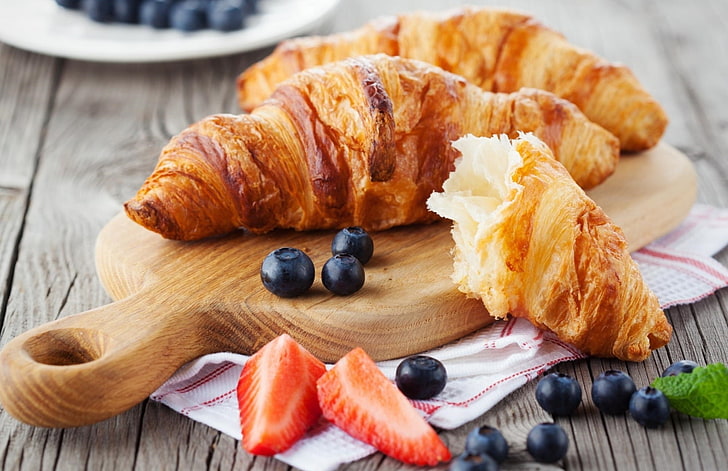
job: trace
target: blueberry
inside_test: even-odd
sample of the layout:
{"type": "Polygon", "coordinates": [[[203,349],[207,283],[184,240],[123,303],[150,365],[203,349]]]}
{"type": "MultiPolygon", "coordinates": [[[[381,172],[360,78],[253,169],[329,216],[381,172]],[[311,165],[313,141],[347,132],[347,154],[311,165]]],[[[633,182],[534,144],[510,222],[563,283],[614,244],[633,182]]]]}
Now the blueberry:
{"type": "Polygon", "coordinates": [[[114,18],[113,6],[114,0],[83,0],[82,5],[82,9],[87,16],[92,20],[98,22],[111,22],[114,18]]]}
{"type": "Polygon", "coordinates": [[[220,31],[232,31],[242,29],[244,20],[246,13],[241,1],[220,0],[210,2],[207,11],[209,28],[220,31]]]}
{"type": "Polygon", "coordinates": [[[169,27],[169,21],[171,9],[174,0],[143,0],[140,6],[139,17],[139,22],[144,25],[150,26],[156,29],[164,29],[169,27]]]}
{"type": "Polygon", "coordinates": [[[632,395],[636,390],[635,384],[629,375],[621,371],[613,370],[608,370],[597,377],[592,384],[591,393],[593,401],[600,411],[607,414],[616,415],[626,412],[629,408],[629,403],[632,395]]]}
{"type": "Polygon", "coordinates": [[[661,376],[664,377],[672,376],[676,376],[682,373],[691,373],[698,365],[696,362],[688,360],[682,360],[674,363],[664,370],[661,376]]]}
{"type": "Polygon", "coordinates": [[[581,402],[582,396],[582,391],[578,382],[570,376],[562,373],[550,373],[542,378],[539,382],[536,389],[536,400],[543,409],[552,414],[558,416],[568,416],[576,409],[581,402]]]}
{"type": "Polygon", "coordinates": [[[356,257],[364,265],[371,259],[373,252],[373,241],[367,232],[359,226],[352,226],[340,230],[334,237],[332,241],[331,248],[332,254],[348,253],[356,257]]]}
{"type": "Polygon", "coordinates": [[[562,427],[554,423],[542,423],[532,428],[527,437],[527,450],[536,461],[544,463],[553,463],[561,459],[565,456],[568,449],[569,441],[567,436],[562,427]]]}
{"type": "Polygon", "coordinates": [[[499,463],[487,454],[470,454],[466,452],[453,459],[449,468],[450,471],[497,471],[499,468],[499,463]]]}
{"type": "Polygon", "coordinates": [[[645,427],[650,428],[655,428],[660,426],[666,422],[670,414],[670,407],[669,402],[665,395],[660,390],[650,387],[645,387],[633,393],[629,405],[629,412],[633,419],[645,427]]]}
{"type": "Polygon", "coordinates": [[[478,455],[485,454],[491,457],[498,463],[502,463],[507,457],[509,449],[508,443],[498,429],[488,426],[477,427],[470,431],[466,438],[465,447],[465,452],[474,455],[478,455]]]}
{"type": "Polygon", "coordinates": [[[124,23],[135,24],[139,22],[139,14],[140,0],[114,0],[113,5],[114,17],[115,21],[124,23]]]}
{"type": "Polygon", "coordinates": [[[301,295],[311,287],[315,274],[314,266],[310,258],[299,249],[286,247],[275,250],[267,255],[262,264],[260,273],[263,284],[269,291],[281,297],[293,297],[301,295]]]}
{"type": "Polygon", "coordinates": [[[445,388],[447,380],[447,374],[444,365],[438,360],[432,357],[424,355],[415,355],[407,358],[401,361],[396,370],[395,382],[397,386],[404,395],[412,399],[428,399],[437,395],[445,388]]]}
{"type": "Polygon", "coordinates": [[[253,14],[258,12],[259,10],[259,1],[257,0],[244,0],[242,1],[243,5],[244,10],[245,8],[246,14],[253,14]]]}
{"type": "Polygon", "coordinates": [[[197,0],[184,0],[173,5],[171,12],[170,21],[170,25],[174,28],[179,30],[188,32],[201,30],[207,28],[207,15],[204,2],[197,0]]]}
{"type": "Polygon", "coordinates": [[[353,255],[347,254],[339,254],[330,258],[324,265],[322,269],[322,281],[325,287],[336,295],[348,295],[357,291],[363,286],[365,279],[364,269],[361,263],[353,255]]]}
{"type": "Polygon", "coordinates": [[[56,0],[56,2],[59,6],[70,9],[79,9],[81,5],[81,0],[56,0]]]}

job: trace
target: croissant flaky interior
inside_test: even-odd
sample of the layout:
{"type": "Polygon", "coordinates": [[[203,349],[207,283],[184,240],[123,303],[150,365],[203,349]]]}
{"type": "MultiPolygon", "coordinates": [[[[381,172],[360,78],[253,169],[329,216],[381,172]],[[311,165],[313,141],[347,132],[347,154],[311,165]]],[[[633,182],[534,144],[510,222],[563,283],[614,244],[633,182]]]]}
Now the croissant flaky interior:
{"type": "Polygon", "coordinates": [[[434,221],[440,218],[426,209],[426,200],[433,191],[440,190],[459,153],[450,143],[464,134],[487,136],[504,133],[515,137],[519,131],[532,132],[545,141],[578,183],[589,189],[612,174],[620,154],[616,137],[590,121],[571,103],[543,90],[525,89],[509,94],[488,93],[461,78],[424,62],[379,54],[351,59],[300,72],[279,86],[270,99],[249,114],[210,116],[182,131],[162,151],[156,169],[133,198],[125,204],[126,213],[133,220],[167,238],[189,240],[228,233],[240,227],[257,234],[281,227],[301,230],[333,228],[358,225],[370,230],[382,230],[393,226],[434,221]]]}
{"type": "Polygon", "coordinates": [[[462,152],[462,158],[443,186],[443,192],[433,194],[428,202],[430,208],[453,221],[452,234],[455,242],[453,278],[460,290],[473,297],[480,298],[491,315],[499,319],[509,315],[527,318],[536,326],[553,331],[561,339],[592,355],[638,361],[647,358],[653,349],[663,346],[669,341],[672,330],[654,294],[646,285],[636,264],[631,257],[622,231],[573,181],[563,167],[551,157],[549,149],[532,135],[511,141],[506,137],[479,138],[468,136],[453,143],[462,152]]]}
{"type": "Polygon", "coordinates": [[[574,103],[592,120],[617,136],[624,151],[640,151],[654,146],[664,133],[668,120],[662,107],[644,88],[628,68],[608,61],[587,50],[573,46],[559,33],[548,28],[528,15],[512,11],[487,8],[465,8],[438,13],[416,12],[375,20],[354,31],[324,36],[296,38],[282,42],[271,55],[244,71],[238,78],[239,101],[243,109],[250,110],[271,94],[277,84],[294,73],[309,67],[358,55],[382,53],[422,60],[460,75],[486,90],[496,92],[512,92],[524,87],[543,89],[554,93],[574,103]]]}

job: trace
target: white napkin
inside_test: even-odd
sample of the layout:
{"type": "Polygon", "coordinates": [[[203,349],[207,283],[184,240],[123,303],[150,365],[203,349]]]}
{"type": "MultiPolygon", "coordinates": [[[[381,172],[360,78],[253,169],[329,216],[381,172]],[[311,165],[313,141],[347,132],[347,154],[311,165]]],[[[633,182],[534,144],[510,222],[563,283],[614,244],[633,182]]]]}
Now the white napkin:
{"type": "MultiPolygon", "coordinates": [[[[582,353],[549,333],[540,331],[522,318],[497,322],[465,338],[426,353],[443,361],[448,373],[448,382],[444,391],[433,400],[411,402],[433,426],[448,429],[455,428],[481,415],[510,393],[557,363],[585,357],[582,353]]],[[[633,254],[647,283],[656,294],[663,307],[695,302],[728,285],[728,269],[710,257],[728,244],[728,210],[697,204],[682,224],[672,232],[633,254]]],[[[205,356],[184,366],[150,397],[195,420],[208,425],[237,439],[241,438],[235,389],[239,375],[247,356],[229,353],[218,353],[205,356]]],[[[357,460],[375,452],[374,448],[351,437],[323,419],[306,437],[276,458],[301,470],[332,470],[341,464],[357,460]]],[[[384,374],[393,379],[398,359],[378,363],[384,374]]]]}

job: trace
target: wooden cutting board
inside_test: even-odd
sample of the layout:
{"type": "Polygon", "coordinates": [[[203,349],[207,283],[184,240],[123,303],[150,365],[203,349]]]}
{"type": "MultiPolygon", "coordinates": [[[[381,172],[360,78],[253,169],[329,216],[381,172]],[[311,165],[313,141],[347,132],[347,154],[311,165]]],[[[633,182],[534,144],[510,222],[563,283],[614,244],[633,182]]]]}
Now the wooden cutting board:
{"type": "MultiPolygon", "coordinates": [[[[376,360],[401,357],[451,342],[491,322],[482,304],[459,293],[449,278],[452,271],[452,242],[447,221],[432,225],[404,227],[373,234],[376,254],[366,267],[366,283],[360,291],[348,297],[333,296],[320,283],[320,269],[329,255],[332,231],[304,233],[280,231],[262,237],[240,234],[197,242],[167,241],[135,224],[120,213],[98,235],[96,254],[98,275],[114,303],[35,328],[9,342],[0,354],[0,400],[8,412],[30,424],[44,426],[72,426],[93,423],[124,411],[146,398],[183,364],[206,353],[225,351],[251,353],[284,331],[290,334],[322,360],[334,361],[355,346],[361,346],[376,360]],[[263,288],[258,271],[266,253],[283,246],[299,247],[310,255],[319,273],[310,292],[295,299],[280,299],[263,288]]],[[[664,143],[648,152],[623,157],[614,176],[589,193],[624,230],[633,250],[672,230],[685,216],[696,199],[696,176],[689,159],[664,143]]]]}

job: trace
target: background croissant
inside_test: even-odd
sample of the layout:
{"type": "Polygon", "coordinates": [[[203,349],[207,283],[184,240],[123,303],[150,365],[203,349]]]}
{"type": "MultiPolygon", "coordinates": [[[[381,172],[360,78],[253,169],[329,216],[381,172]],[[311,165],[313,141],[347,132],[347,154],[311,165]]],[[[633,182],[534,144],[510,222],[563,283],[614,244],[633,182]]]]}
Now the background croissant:
{"type": "Polygon", "coordinates": [[[238,78],[239,101],[243,109],[250,110],[271,94],[277,84],[294,73],[309,67],[358,55],[384,53],[422,60],[462,76],[485,90],[496,92],[513,92],[525,86],[552,92],[576,104],[591,120],[618,136],[622,150],[638,151],[653,147],[664,133],[668,120],[663,108],[643,87],[627,67],[609,62],[586,50],[573,46],[560,34],[546,27],[528,15],[505,10],[482,8],[465,8],[443,13],[417,12],[375,20],[354,31],[326,36],[297,38],[282,42],[269,57],[247,69],[238,78]]]}
{"type": "Polygon", "coordinates": [[[549,149],[531,135],[510,142],[506,137],[477,138],[468,136],[453,143],[462,152],[463,158],[444,185],[444,192],[433,194],[428,203],[434,211],[453,220],[452,236],[455,242],[453,278],[460,290],[472,297],[481,299],[491,316],[501,318],[511,315],[526,318],[538,327],[553,331],[561,339],[592,355],[636,361],[647,359],[652,350],[669,342],[672,330],[656,297],[645,283],[637,265],[631,257],[622,231],[573,181],[563,167],[551,157],[549,149]]]}
{"type": "Polygon", "coordinates": [[[450,142],[465,134],[490,135],[504,133],[515,136],[518,131],[532,131],[553,147],[554,153],[583,187],[595,186],[614,171],[619,155],[617,138],[585,118],[574,105],[547,92],[525,89],[513,94],[490,94],[459,77],[423,62],[381,55],[354,58],[301,72],[282,84],[269,100],[248,115],[213,115],[189,127],[171,140],[161,153],[156,169],[134,197],[124,205],[130,219],[167,238],[189,240],[227,233],[241,227],[258,234],[277,228],[320,229],[359,225],[371,231],[440,219],[426,209],[426,198],[445,181],[458,154],[450,142]]]}

